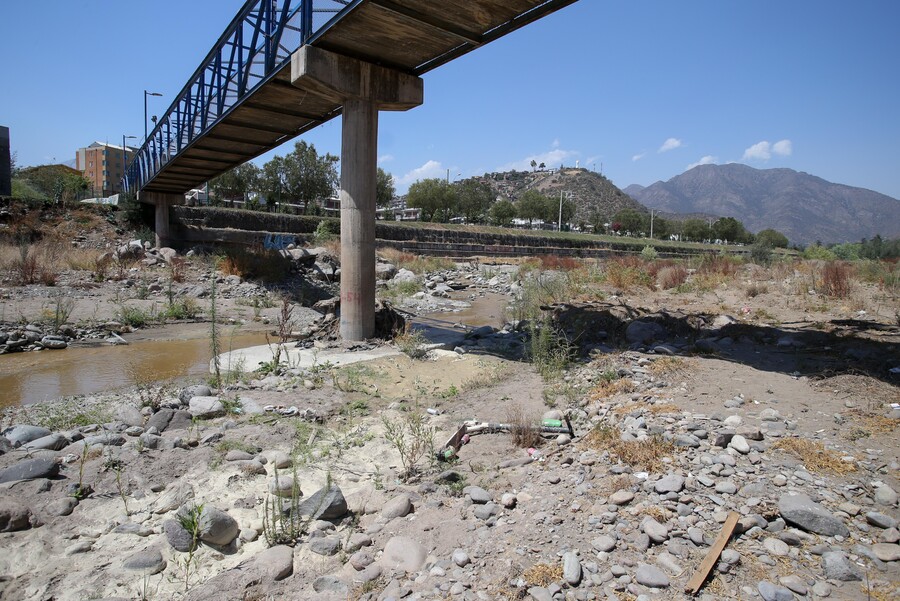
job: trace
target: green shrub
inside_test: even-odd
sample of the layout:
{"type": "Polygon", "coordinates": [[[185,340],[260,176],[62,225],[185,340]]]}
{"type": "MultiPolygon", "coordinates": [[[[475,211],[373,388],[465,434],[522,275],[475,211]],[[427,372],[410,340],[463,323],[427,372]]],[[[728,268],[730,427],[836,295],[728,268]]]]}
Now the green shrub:
{"type": "Polygon", "coordinates": [[[313,235],[313,239],[316,244],[323,244],[332,240],[340,235],[340,221],[335,219],[322,219],[319,223],[313,235]]]}
{"type": "Polygon", "coordinates": [[[644,260],[651,261],[658,259],[658,251],[652,246],[648,245],[643,248],[641,252],[641,256],[644,260]]]}

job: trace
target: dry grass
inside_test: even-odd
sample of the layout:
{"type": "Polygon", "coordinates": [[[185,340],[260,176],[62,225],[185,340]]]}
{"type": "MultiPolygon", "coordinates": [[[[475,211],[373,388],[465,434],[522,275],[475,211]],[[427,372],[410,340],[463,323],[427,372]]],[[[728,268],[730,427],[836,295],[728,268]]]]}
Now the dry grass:
{"type": "Polygon", "coordinates": [[[683,359],[678,357],[662,357],[653,361],[646,369],[651,375],[658,376],[669,375],[683,372],[688,366],[687,362],[683,359]]]}
{"type": "Polygon", "coordinates": [[[898,424],[898,420],[881,415],[867,412],[857,409],[848,412],[854,423],[859,425],[868,435],[878,435],[891,433],[895,430],[898,424]]]}
{"type": "Polygon", "coordinates": [[[510,433],[516,447],[521,448],[529,448],[539,446],[543,441],[538,430],[536,428],[539,423],[539,419],[537,415],[526,410],[523,405],[517,403],[513,405],[508,406],[506,414],[506,422],[511,425],[510,433]]]}
{"type": "Polygon", "coordinates": [[[715,274],[725,276],[729,279],[734,277],[740,265],[740,260],[735,258],[718,255],[705,255],[702,259],[701,263],[697,271],[700,274],[715,274]]]}
{"type": "Polygon", "coordinates": [[[852,279],[853,271],[851,266],[846,263],[835,261],[830,261],[823,266],[821,273],[820,279],[816,288],[818,292],[834,298],[848,298],[853,290],[852,279]]]}
{"type": "Polygon", "coordinates": [[[563,570],[561,564],[551,565],[543,563],[539,563],[534,565],[523,572],[522,577],[525,581],[532,585],[542,587],[546,587],[553,583],[561,581],[563,577],[563,570]]]}
{"type": "Polygon", "coordinates": [[[759,295],[768,293],[769,289],[767,284],[755,282],[748,285],[745,289],[745,293],[748,298],[754,298],[759,295]]]}
{"type": "Polygon", "coordinates": [[[610,476],[604,479],[597,484],[595,489],[599,495],[605,495],[607,496],[619,490],[630,489],[632,481],[632,476],[625,474],[619,474],[621,475],[610,476]]]}
{"type": "Polygon", "coordinates": [[[661,269],[657,275],[657,281],[660,288],[666,290],[678,287],[685,283],[687,279],[688,273],[686,269],[680,265],[675,265],[661,269]]]}
{"type": "Polygon", "coordinates": [[[94,249],[75,248],[68,250],[65,256],[66,265],[72,270],[87,271],[93,271],[99,258],[103,254],[100,250],[94,249]]]}
{"type": "Polygon", "coordinates": [[[648,516],[663,524],[668,520],[671,514],[665,509],[656,505],[644,505],[637,508],[636,516],[648,516]]]}
{"type": "Polygon", "coordinates": [[[795,438],[785,438],[775,443],[771,448],[781,450],[800,459],[804,464],[807,470],[820,473],[847,474],[857,470],[855,464],[842,460],[842,455],[835,451],[828,449],[820,442],[807,439],[795,438]]]}
{"type": "Polygon", "coordinates": [[[269,282],[280,282],[285,280],[290,272],[291,262],[276,251],[257,249],[238,249],[229,251],[217,260],[217,269],[225,275],[237,275],[243,279],[254,279],[269,282]]]}
{"type": "MultiPolygon", "coordinates": [[[[417,274],[445,270],[449,270],[455,268],[455,263],[450,259],[443,257],[417,256],[391,248],[380,248],[377,252],[381,257],[398,267],[407,269],[417,274]]],[[[339,250],[339,241],[337,241],[338,247],[339,250]]]]}
{"type": "Polygon", "coordinates": [[[69,250],[60,240],[52,239],[47,239],[31,244],[26,243],[17,245],[5,244],[0,245],[0,269],[7,271],[14,282],[20,285],[26,285],[40,283],[47,286],[55,285],[58,273],[67,267],[66,258],[69,250]]]}
{"type": "Polygon", "coordinates": [[[570,257],[562,257],[555,255],[543,255],[539,257],[541,267],[546,270],[571,271],[581,268],[582,264],[580,260],[570,257]]]}
{"type": "Polygon", "coordinates": [[[587,396],[590,401],[597,401],[609,398],[618,394],[626,394],[632,392],[635,388],[634,384],[630,379],[621,378],[615,380],[607,381],[603,381],[596,385],[588,391],[587,396]]]}
{"type": "Polygon", "coordinates": [[[661,459],[674,451],[674,445],[659,436],[653,436],[646,440],[625,442],[621,440],[620,434],[617,430],[604,425],[600,425],[592,430],[584,439],[588,446],[599,451],[606,451],[618,458],[621,462],[650,471],[657,471],[661,466],[661,459]]]}
{"type": "Polygon", "coordinates": [[[609,284],[624,291],[637,287],[653,288],[655,283],[647,270],[647,266],[643,260],[637,257],[625,256],[627,257],[617,257],[611,260],[606,263],[606,277],[609,284]]]}

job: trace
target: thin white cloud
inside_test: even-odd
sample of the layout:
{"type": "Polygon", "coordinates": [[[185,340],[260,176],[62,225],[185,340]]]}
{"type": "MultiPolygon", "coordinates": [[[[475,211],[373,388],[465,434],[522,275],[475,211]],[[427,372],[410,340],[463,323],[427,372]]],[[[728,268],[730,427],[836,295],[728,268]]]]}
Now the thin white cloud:
{"type": "Polygon", "coordinates": [[[646,156],[647,152],[643,152],[632,156],[632,157],[631,161],[636,162],[642,159],[646,156]]]}
{"type": "Polygon", "coordinates": [[[668,138],[662,145],[657,152],[662,153],[667,152],[678,148],[682,146],[682,140],[675,138],[668,138]]]}
{"type": "Polygon", "coordinates": [[[783,139],[773,144],[767,141],[761,141],[753,145],[746,149],[741,160],[746,161],[756,160],[759,161],[767,161],[771,159],[773,154],[784,157],[792,155],[792,142],[788,139],[783,139]]]}
{"type": "Polygon", "coordinates": [[[792,143],[790,139],[785,139],[775,143],[772,147],[772,152],[780,156],[790,156],[792,153],[792,143]]]}
{"type": "Polygon", "coordinates": [[[555,168],[569,160],[579,156],[579,151],[567,150],[555,147],[549,151],[535,155],[529,156],[523,159],[505,164],[499,167],[496,171],[508,171],[512,170],[523,171],[527,171],[531,170],[531,162],[533,161],[538,164],[544,163],[547,168],[555,168]]]}
{"type": "Polygon", "coordinates": [[[761,141],[746,149],[741,160],[755,160],[768,161],[771,157],[771,144],[767,141],[761,141]]]}
{"type": "Polygon", "coordinates": [[[390,162],[394,160],[395,159],[394,155],[388,154],[383,155],[379,156],[377,160],[378,164],[382,164],[390,162]]]}
{"type": "Polygon", "coordinates": [[[709,155],[704,156],[698,161],[687,166],[686,170],[690,170],[696,167],[701,165],[716,164],[717,160],[718,160],[716,156],[709,155]]]}
{"type": "Polygon", "coordinates": [[[441,177],[445,175],[445,170],[439,161],[430,160],[421,166],[407,173],[395,181],[399,187],[405,187],[413,183],[424,179],[441,177]]]}
{"type": "Polygon", "coordinates": [[[552,149],[556,149],[560,147],[560,142],[558,138],[556,139],[554,139],[551,145],[552,149]]]}

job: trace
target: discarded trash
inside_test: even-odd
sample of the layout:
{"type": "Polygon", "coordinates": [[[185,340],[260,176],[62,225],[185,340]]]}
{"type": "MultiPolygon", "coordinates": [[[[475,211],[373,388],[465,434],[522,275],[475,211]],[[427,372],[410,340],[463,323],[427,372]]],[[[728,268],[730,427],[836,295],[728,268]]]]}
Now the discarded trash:
{"type": "MultiPolygon", "coordinates": [[[[469,442],[471,435],[487,433],[509,432],[515,428],[512,424],[481,422],[477,420],[467,420],[451,438],[435,454],[438,461],[447,461],[451,459],[458,453],[461,446],[469,442]]],[[[541,433],[554,434],[567,434],[574,439],[575,433],[568,416],[564,416],[564,420],[543,420],[539,426],[534,426],[533,429],[541,433]]],[[[540,452],[534,449],[529,449],[529,454],[537,459],[541,456],[540,452]]],[[[432,409],[427,409],[430,414],[432,409]]]]}
{"type": "Polygon", "coordinates": [[[726,520],[716,540],[698,569],[694,574],[685,587],[685,592],[692,595],[696,595],[699,591],[719,557],[722,551],[730,539],[738,522],[739,514],[732,511],[728,515],[726,520]]]}
{"type": "Polygon", "coordinates": [[[265,412],[277,413],[283,416],[293,416],[299,414],[299,409],[295,406],[287,407],[283,405],[267,405],[263,408],[265,412]]]}
{"type": "Polygon", "coordinates": [[[434,408],[429,408],[426,410],[428,414],[438,416],[436,415],[441,415],[441,410],[434,408]]]}

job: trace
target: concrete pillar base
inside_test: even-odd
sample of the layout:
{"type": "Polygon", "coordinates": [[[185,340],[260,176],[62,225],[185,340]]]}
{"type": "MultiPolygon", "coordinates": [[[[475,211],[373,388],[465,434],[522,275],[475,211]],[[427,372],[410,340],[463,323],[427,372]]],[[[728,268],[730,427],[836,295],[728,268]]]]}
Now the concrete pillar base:
{"type": "Polygon", "coordinates": [[[423,103],[423,83],[420,78],[305,45],[292,56],[292,82],[297,86],[342,105],[343,122],[341,164],[341,309],[340,334],[344,341],[357,341],[372,337],[375,330],[375,236],[378,110],[408,110],[423,103]]]}
{"type": "Polygon", "coordinates": [[[185,201],[183,195],[154,192],[141,192],[139,195],[139,201],[155,205],[155,230],[156,238],[155,243],[158,248],[168,246],[172,243],[172,239],[170,235],[169,214],[169,207],[172,205],[181,204],[185,201]]]}

